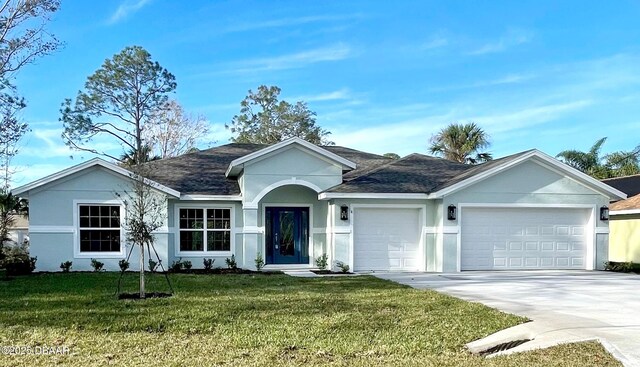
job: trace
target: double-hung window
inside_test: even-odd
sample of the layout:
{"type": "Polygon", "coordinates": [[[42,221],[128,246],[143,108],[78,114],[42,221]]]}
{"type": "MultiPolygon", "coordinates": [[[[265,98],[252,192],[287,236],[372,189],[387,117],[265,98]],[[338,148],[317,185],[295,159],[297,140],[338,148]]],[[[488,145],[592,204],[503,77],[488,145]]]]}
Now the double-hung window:
{"type": "Polygon", "coordinates": [[[105,205],[83,204],[78,206],[79,222],[79,247],[80,253],[121,253],[121,207],[118,205],[105,205]]]}
{"type": "Polygon", "coordinates": [[[231,252],[231,208],[179,208],[179,248],[180,252],[231,252]]]}

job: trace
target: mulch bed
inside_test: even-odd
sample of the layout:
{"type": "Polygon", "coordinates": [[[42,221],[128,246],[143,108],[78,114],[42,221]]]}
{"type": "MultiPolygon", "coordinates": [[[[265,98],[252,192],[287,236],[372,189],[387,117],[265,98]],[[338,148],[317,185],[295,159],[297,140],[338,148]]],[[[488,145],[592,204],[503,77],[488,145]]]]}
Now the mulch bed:
{"type": "MultiPolygon", "coordinates": [[[[201,269],[197,269],[183,270],[178,273],[195,274],[257,274],[264,275],[283,274],[279,271],[256,271],[244,269],[215,268],[210,270],[201,269]]],[[[169,271],[170,273],[174,273],[173,271],[169,271]]]]}
{"type": "Polygon", "coordinates": [[[311,272],[312,272],[319,275],[349,275],[354,273],[348,272],[339,272],[328,270],[311,270],[311,272]]]}
{"type": "MultiPolygon", "coordinates": [[[[149,292],[145,294],[145,298],[143,299],[158,298],[167,298],[172,296],[174,295],[170,293],[156,292],[149,292]]],[[[118,295],[119,300],[120,299],[135,300],[141,300],[139,291],[138,293],[122,293],[118,295]]]]}

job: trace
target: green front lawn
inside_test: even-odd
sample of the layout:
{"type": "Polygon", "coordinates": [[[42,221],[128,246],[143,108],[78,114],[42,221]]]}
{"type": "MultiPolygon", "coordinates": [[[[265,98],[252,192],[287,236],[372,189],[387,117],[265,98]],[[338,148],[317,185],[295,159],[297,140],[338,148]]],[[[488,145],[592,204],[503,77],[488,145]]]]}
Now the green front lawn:
{"type": "MultiPolygon", "coordinates": [[[[617,362],[597,343],[583,343],[493,359],[486,359],[468,354],[463,348],[463,344],[524,321],[520,318],[431,291],[420,291],[371,277],[294,278],[284,275],[171,275],[177,294],[171,298],[140,301],[116,300],[113,294],[117,278],[115,273],[72,274],[41,274],[0,282],[0,346],[67,346],[71,353],[64,355],[0,355],[0,366],[48,366],[57,364],[79,366],[124,366],[157,365],[161,366],[264,365],[316,365],[381,366],[385,365],[448,366],[619,366],[617,362]]],[[[153,275],[149,290],[164,291],[161,276],[153,275]]],[[[137,280],[134,273],[126,276],[126,289],[134,291],[137,280]]]]}

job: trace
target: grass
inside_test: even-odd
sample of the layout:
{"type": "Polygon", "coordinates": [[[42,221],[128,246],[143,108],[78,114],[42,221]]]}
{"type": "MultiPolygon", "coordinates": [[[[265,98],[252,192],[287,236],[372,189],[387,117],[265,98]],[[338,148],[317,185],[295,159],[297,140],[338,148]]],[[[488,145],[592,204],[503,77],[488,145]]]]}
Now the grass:
{"type": "MultiPolygon", "coordinates": [[[[53,365],[94,366],[134,366],[149,364],[165,366],[271,365],[429,366],[620,366],[598,343],[579,343],[505,357],[488,359],[468,354],[463,344],[522,322],[521,318],[431,291],[420,291],[371,277],[294,278],[284,275],[198,275],[176,274],[171,277],[176,292],[175,297],[140,301],[117,300],[114,295],[117,273],[70,273],[66,274],[41,274],[0,282],[0,346],[67,346],[71,352],[63,355],[0,355],[0,366],[48,366],[53,365]]],[[[150,291],[166,291],[162,277],[156,274],[149,279],[150,291]]],[[[126,274],[125,285],[128,291],[134,291],[137,280],[135,274],[126,274]]]]}

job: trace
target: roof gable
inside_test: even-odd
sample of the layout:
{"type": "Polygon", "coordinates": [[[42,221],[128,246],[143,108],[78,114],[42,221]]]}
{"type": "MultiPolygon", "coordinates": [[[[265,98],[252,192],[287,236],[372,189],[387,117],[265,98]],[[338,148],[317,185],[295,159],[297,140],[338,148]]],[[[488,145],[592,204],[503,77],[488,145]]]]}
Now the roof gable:
{"type": "Polygon", "coordinates": [[[540,151],[533,149],[476,166],[454,178],[429,195],[430,198],[440,198],[458,191],[483,180],[505,171],[525,161],[533,160],[545,167],[551,169],[576,181],[614,200],[622,198],[626,198],[626,194],[595,179],[551,157],[540,151]]]}
{"type": "MultiPolygon", "coordinates": [[[[99,158],[95,158],[90,160],[68,168],[12,190],[13,195],[27,196],[24,194],[30,191],[55,182],[71,175],[88,169],[94,167],[101,167],[119,175],[131,178],[133,174],[132,172],[116,165],[99,158]]],[[[174,197],[180,197],[180,192],[166,186],[150,179],[145,178],[145,182],[157,190],[174,197]]]]}
{"type": "Polygon", "coordinates": [[[299,138],[295,137],[272,145],[233,160],[229,165],[225,173],[225,177],[236,177],[242,172],[244,165],[258,160],[265,159],[278,152],[289,148],[295,145],[303,150],[322,159],[341,165],[344,170],[352,169],[356,169],[356,164],[330,151],[299,138]]]}

